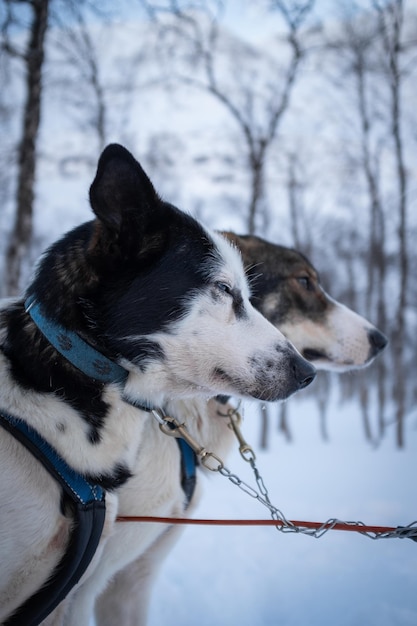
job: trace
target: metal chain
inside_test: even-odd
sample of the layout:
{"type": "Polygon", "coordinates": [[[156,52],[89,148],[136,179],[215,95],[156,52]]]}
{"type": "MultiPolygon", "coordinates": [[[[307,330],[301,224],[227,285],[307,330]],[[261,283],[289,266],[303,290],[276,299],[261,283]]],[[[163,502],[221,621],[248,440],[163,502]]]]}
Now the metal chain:
{"type": "MultiPolygon", "coordinates": [[[[242,420],[242,416],[239,412],[240,402],[235,409],[229,409],[225,416],[229,417],[230,423],[240,444],[239,450],[243,459],[250,464],[259,490],[258,492],[242,481],[237,476],[230,473],[227,468],[223,468],[220,473],[225,476],[244,491],[256,499],[269,510],[272,519],[281,522],[275,528],[282,532],[293,532],[310,536],[315,538],[319,538],[337,525],[352,526],[361,526],[365,527],[365,523],[358,521],[352,521],[344,522],[335,518],[331,518],[322,524],[317,529],[313,529],[296,525],[286,518],[282,511],[273,505],[270,499],[268,490],[255,462],[256,457],[254,451],[244,439],[240,430],[240,424],[242,420]]],[[[372,539],[389,538],[401,538],[408,537],[417,542],[417,520],[406,527],[399,527],[392,531],[388,532],[371,532],[363,531],[362,534],[372,539]]]]}
{"type": "MultiPolygon", "coordinates": [[[[229,470],[218,456],[208,451],[191,436],[186,427],[185,423],[181,423],[174,418],[167,416],[162,410],[152,410],[152,414],[158,422],[161,430],[166,435],[183,438],[194,451],[199,458],[203,466],[210,471],[217,472],[246,494],[256,500],[268,510],[272,519],[277,522],[276,529],[282,532],[293,532],[317,538],[321,537],[330,530],[341,525],[347,528],[350,526],[365,527],[365,523],[358,521],[352,521],[344,522],[335,518],[331,518],[316,528],[312,528],[294,524],[276,507],[272,503],[269,496],[269,492],[255,462],[256,457],[252,448],[244,439],[240,429],[242,418],[238,406],[223,413],[217,412],[221,416],[229,418],[229,426],[234,432],[240,444],[239,449],[242,458],[249,463],[252,469],[258,490],[254,488],[229,470]]],[[[399,527],[387,532],[367,531],[357,531],[371,539],[392,538],[410,538],[417,542],[417,520],[407,526],[399,527]]]]}
{"type": "Polygon", "coordinates": [[[222,413],[218,410],[218,414],[229,419],[229,426],[233,431],[240,445],[239,451],[243,459],[250,464],[258,487],[259,492],[243,481],[236,475],[231,473],[225,466],[218,472],[226,477],[243,491],[255,499],[256,499],[270,511],[271,518],[282,523],[279,529],[290,528],[294,531],[295,527],[291,522],[287,520],[281,511],[272,505],[269,497],[269,493],[266,487],[263,479],[255,463],[256,456],[252,447],[246,442],[240,429],[240,425],[242,421],[242,416],[239,411],[240,405],[240,401],[237,407],[228,409],[227,413],[222,413]]]}

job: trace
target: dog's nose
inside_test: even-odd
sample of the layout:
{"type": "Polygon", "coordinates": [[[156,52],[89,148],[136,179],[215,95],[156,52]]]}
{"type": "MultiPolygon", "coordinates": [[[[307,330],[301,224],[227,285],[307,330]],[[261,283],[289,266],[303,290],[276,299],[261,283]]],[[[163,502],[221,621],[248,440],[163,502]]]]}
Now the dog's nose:
{"type": "Polygon", "coordinates": [[[368,338],[371,346],[370,351],[370,356],[372,357],[376,355],[385,348],[388,342],[387,337],[383,333],[376,329],[368,330],[368,338]]]}
{"type": "Polygon", "coordinates": [[[295,356],[292,366],[293,373],[296,380],[300,390],[306,387],[313,382],[316,376],[316,370],[313,365],[304,359],[300,356],[295,356]]]}

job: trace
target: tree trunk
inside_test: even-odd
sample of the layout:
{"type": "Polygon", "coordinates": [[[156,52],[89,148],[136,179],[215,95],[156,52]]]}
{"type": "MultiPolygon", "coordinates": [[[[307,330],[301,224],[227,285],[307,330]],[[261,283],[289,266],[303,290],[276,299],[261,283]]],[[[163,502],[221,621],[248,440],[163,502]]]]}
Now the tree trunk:
{"type": "MultiPolygon", "coordinates": [[[[386,326],[386,306],[385,293],[386,271],[385,228],[385,218],[381,198],[378,173],[378,162],[372,161],[370,136],[371,124],[371,117],[367,105],[365,77],[366,65],[362,47],[358,46],[354,48],[355,56],[355,64],[362,138],[362,160],[369,198],[370,213],[369,234],[368,278],[366,304],[366,313],[370,319],[376,319],[377,326],[384,330],[386,326]]],[[[385,422],[384,418],[385,406],[386,367],[382,358],[377,364],[377,395],[379,438],[383,438],[385,431],[385,422]]],[[[370,425],[368,411],[368,399],[363,395],[368,392],[362,387],[361,396],[366,438],[371,440],[370,425]]],[[[367,381],[362,381],[360,385],[367,385],[367,381]]]]}
{"type": "Polygon", "coordinates": [[[406,370],[405,366],[406,336],[406,318],[407,296],[409,277],[409,259],[407,245],[407,179],[401,130],[401,99],[402,77],[400,69],[401,37],[404,15],[403,0],[396,0],[390,5],[379,9],[381,34],[388,60],[388,75],[391,99],[391,121],[398,182],[398,252],[400,284],[399,288],[398,305],[395,324],[396,324],[392,347],[394,364],[394,395],[396,406],[397,444],[400,448],[404,446],[404,420],[406,408],[406,370]]]}
{"type": "Polygon", "coordinates": [[[288,410],[288,406],[286,402],[281,402],[278,406],[278,429],[279,433],[284,435],[285,438],[288,443],[292,441],[292,437],[289,422],[288,410]]]}
{"type": "Polygon", "coordinates": [[[261,450],[266,450],[268,446],[269,436],[269,414],[268,407],[263,403],[259,405],[259,411],[261,422],[260,448],[261,450]]]}
{"type": "Polygon", "coordinates": [[[256,218],[259,212],[259,206],[263,196],[263,178],[264,160],[263,155],[251,155],[250,161],[251,165],[251,169],[250,173],[251,177],[251,186],[249,206],[248,217],[248,234],[255,234],[256,230],[256,218]]]}
{"type": "Polygon", "coordinates": [[[31,4],[33,12],[33,18],[30,38],[25,56],[26,70],[26,99],[24,111],[22,136],[19,148],[18,175],[16,198],[16,216],[6,255],[6,287],[8,295],[15,295],[19,292],[23,261],[28,252],[33,230],[33,211],[34,189],[36,162],[36,146],[40,122],[42,85],[42,69],[44,58],[44,48],[48,17],[48,10],[49,0],[33,0],[31,4]]]}

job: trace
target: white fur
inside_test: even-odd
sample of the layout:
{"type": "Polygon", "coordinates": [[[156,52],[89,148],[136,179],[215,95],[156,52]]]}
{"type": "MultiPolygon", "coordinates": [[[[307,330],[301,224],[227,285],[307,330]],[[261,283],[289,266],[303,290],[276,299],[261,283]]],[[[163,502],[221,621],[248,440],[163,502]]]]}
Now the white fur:
{"type": "MultiPolygon", "coordinates": [[[[239,319],[234,315],[231,296],[219,290],[215,298],[203,292],[192,300],[188,313],[165,333],[160,333],[155,337],[163,346],[165,359],[150,365],[144,373],[133,362],[124,364],[130,371],[125,391],[131,396],[158,405],[182,396],[212,396],[218,393],[227,393],[272,398],[287,396],[291,372],[288,364],[297,354],[284,336],[260,315],[249,303],[249,293],[239,253],[217,234],[213,236],[225,260],[211,288],[216,290],[216,281],[224,282],[242,294],[246,316],[239,319]],[[230,378],[223,379],[214,373],[217,368],[224,369],[230,378]],[[263,382],[262,373],[266,360],[271,364],[263,382]]],[[[60,489],[33,456],[0,427],[0,622],[4,621],[19,605],[45,582],[62,556],[70,533],[71,521],[60,513],[60,489]]],[[[72,467],[81,472],[94,474],[105,473],[120,462],[132,467],[146,458],[153,462],[154,449],[147,439],[161,435],[149,422],[150,418],[123,401],[118,385],[106,385],[105,400],[111,407],[102,430],[100,442],[92,446],[87,436],[87,425],[74,409],[50,392],[39,394],[19,387],[11,377],[7,358],[0,352],[0,407],[26,421],[40,433],[72,467]]],[[[115,535],[112,530],[118,499],[110,496],[106,530],[99,552],[84,577],[86,589],[92,589],[88,608],[79,599],[77,612],[71,610],[68,623],[87,626],[95,595],[106,583],[110,574],[126,564],[126,555],[117,560],[113,555],[112,546],[124,553],[135,535],[137,529],[116,527],[115,535]],[[106,552],[105,541],[107,534],[112,536],[111,546],[106,552]],[[95,567],[103,548],[102,565],[95,567]]],[[[170,514],[181,512],[183,496],[177,482],[178,458],[175,442],[162,440],[168,450],[155,476],[158,486],[145,487],[143,497],[139,497],[138,511],[143,512],[143,502],[147,511],[170,514]],[[154,494],[156,502],[149,495],[154,494]]],[[[137,556],[148,547],[160,532],[150,528],[144,530],[137,556]]],[[[82,584],[76,595],[87,597],[82,584]]],[[[133,492],[128,486],[125,494],[133,492]]]]}
{"type": "MultiPolygon", "coordinates": [[[[90,615],[94,608],[94,597],[101,592],[96,605],[96,623],[100,626],[112,626],[117,623],[126,626],[145,626],[151,590],[160,565],[169,550],[178,538],[184,527],[175,526],[167,527],[159,524],[116,523],[113,535],[107,544],[95,579],[91,579],[88,586],[78,592],[73,602],[78,608],[85,607],[85,616],[90,615]],[[110,583],[106,585],[106,580],[110,578],[110,583]]],[[[180,489],[179,476],[179,456],[176,443],[172,439],[161,433],[155,421],[149,420],[145,445],[138,452],[135,476],[119,491],[119,514],[124,516],[147,515],[187,516],[192,513],[200,495],[200,489],[187,512],[183,507],[184,496],[180,489]]],[[[292,316],[292,322],[285,325],[281,329],[300,351],[307,346],[326,352],[331,359],[320,364],[323,369],[349,370],[369,363],[369,342],[368,331],[374,328],[367,320],[332,299],[334,306],[328,319],[314,323],[300,317],[292,316]]],[[[200,400],[170,403],[169,413],[185,423],[196,439],[215,452],[224,460],[233,441],[233,436],[224,419],[217,414],[226,413],[227,409],[213,399],[206,403],[200,400]]],[[[66,626],[75,626],[76,622],[69,617],[66,626]]]]}
{"type": "MultiPolygon", "coordinates": [[[[119,624],[126,626],[146,623],[150,586],[158,570],[158,566],[169,547],[177,538],[181,530],[177,527],[154,523],[119,522],[114,525],[112,535],[106,543],[98,566],[91,577],[67,599],[63,608],[47,621],[44,626],[63,624],[70,626],[87,625],[93,613],[97,596],[103,592],[98,604],[97,624],[112,626],[119,624]],[[118,575],[126,580],[119,592],[128,591],[126,602],[119,598],[118,575]],[[131,566],[134,570],[135,576],[127,584],[127,577],[131,566]],[[110,585],[110,591],[105,591],[107,583],[116,575],[115,583],[110,585]]],[[[191,514],[199,500],[201,490],[198,486],[190,508],[184,511],[185,497],[180,484],[180,459],[175,439],[162,433],[156,421],[150,415],[145,414],[146,425],[143,433],[143,444],[138,448],[134,477],[119,491],[119,515],[180,517],[191,514]]],[[[222,458],[226,457],[233,440],[233,434],[221,414],[226,413],[229,406],[224,406],[214,401],[193,400],[195,401],[170,403],[169,414],[182,418],[186,415],[188,431],[198,441],[202,441],[208,450],[214,450],[222,458]]]]}
{"type": "Polygon", "coordinates": [[[301,316],[295,317],[287,324],[280,325],[280,329],[294,344],[302,354],[305,348],[314,348],[325,354],[325,358],[313,361],[317,369],[331,370],[341,372],[366,366],[371,362],[369,336],[369,332],[376,329],[370,322],[347,307],[325,294],[327,299],[333,305],[323,320],[316,322],[306,319],[301,316]]]}
{"type": "MultiPolygon", "coordinates": [[[[204,292],[192,301],[188,315],[171,326],[169,334],[162,332],[153,334],[148,337],[163,346],[165,358],[150,365],[145,374],[134,369],[130,363],[125,365],[133,370],[125,390],[127,394],[163,406],[172,398],[198,396],[209,398],[219,393],[219,380],[214,374],[216,367],[224,370],[232,382],[222,381],[222,393],[258,397],[271,400],[281,398],[287,384],[289,372],[289,357],[297,355],[294,346],[250,304],[248,287],[239,252],[220,235],[212,235],[225,261],[213,283],[213,291],[217,282],[226,284],[241,294],[245,316],[240,319],[234,315],[232,298],[229,294],[219,291],[215,300],[209,291],[204,292]],[[264,370],[263,365],[270,361],[271,367],[264,370]],[[251,357],[256,357],[257,364],[251,363],[251,357]]],[[[134,343],[136,338],[128,335],[125,340],[134,343]]]]}

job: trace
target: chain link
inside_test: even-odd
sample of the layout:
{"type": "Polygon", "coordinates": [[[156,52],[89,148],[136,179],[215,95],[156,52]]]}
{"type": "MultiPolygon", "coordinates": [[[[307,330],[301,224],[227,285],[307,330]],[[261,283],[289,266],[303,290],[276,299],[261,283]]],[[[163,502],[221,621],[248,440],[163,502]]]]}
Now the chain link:
{"type": "MultiPolygon", "coordinates": [[[[285,517],[283,513],[276,507],[271,502],[268,490],[255,462],[256,457],[252,448],[244,439],[240,430],[240,424],[242,420],[238,405],[236,409],[230,408],[226,414],[220,413],[218,414],[229,418],[229,425],[234,432],[240,444],[239,449],[242,458],[250,464],[255,478],[257,489],[253,487],[230,471],[216,454],[208,451],[193,438],[188,431],[185,424],[180,422],[174,418],[168,416],[161,410],[151,412],[158,422],[161,430],[166,435],[183,438],[194,451],[199,458],[203,466],[210,471],[217,472],[246,494],[256,500],[268,510],[272,519],[277,522],[276,529],[282,532],[292,532],[307,535],[318,539],[337,526],[365,526],[364,522],[344,522],[332,517],[315,529],[300,525],[296,525],[285,517]]],[[[417,542],[417,520],[407,526],[398,527],[391,531],[381,532],[363,530],[358,532],[372,539],[391,538],[410,538],[417,542]]]]}
{"type": "Polygon", "coordinates": [[[219,470],[220,474],[225,477],[244,492],[259,502],[269,510],[272,519],[281,523],[275,527],[281,531],[288,530],[299,532],[298,528],[288,520],[285,518],[284,514],[271,503],[267,490],[256,466],[252,459],[250,463],[254,471],[259,491],[257,490],[234,474],[226,467],[219,470]]]}

